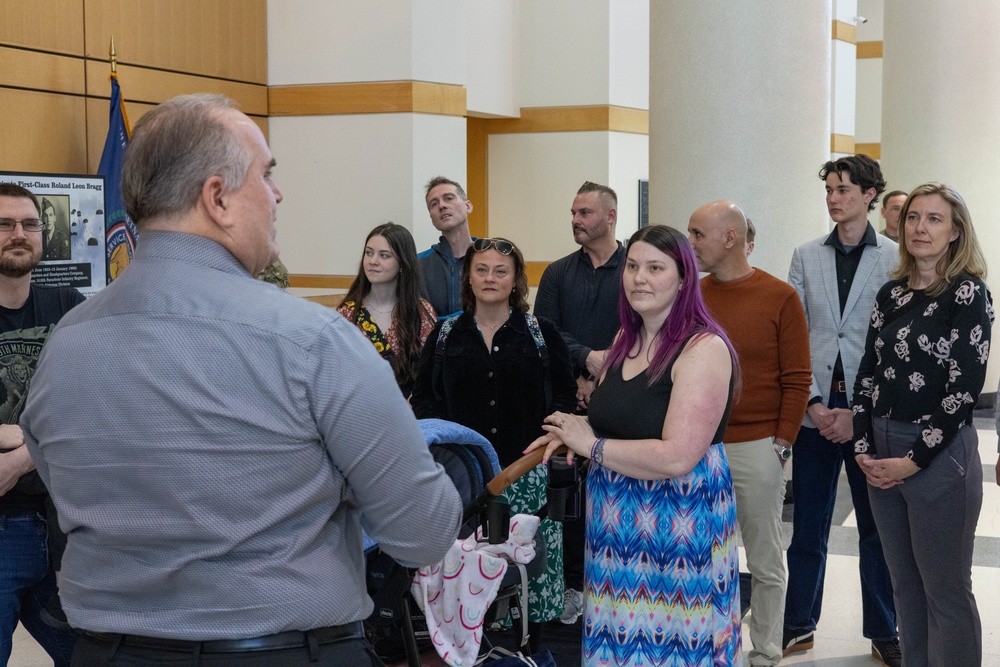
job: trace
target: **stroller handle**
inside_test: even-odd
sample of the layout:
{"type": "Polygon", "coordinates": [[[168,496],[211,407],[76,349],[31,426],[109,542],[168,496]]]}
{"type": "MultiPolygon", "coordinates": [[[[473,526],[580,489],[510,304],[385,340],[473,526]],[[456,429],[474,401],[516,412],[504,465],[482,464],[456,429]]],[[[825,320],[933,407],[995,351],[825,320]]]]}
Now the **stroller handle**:
{"type": "MultiPolygon", "coordinates": [[[[539,448],[523,456],[513,463],[505,468],[487,484],[487,489],[492,497],[497,497],[515,482],[520,477],[541,463],[545,448],[539,448]]],[[[553,452],[552,456],[564,455],[570,450],[563,444],[553,452]]]]}

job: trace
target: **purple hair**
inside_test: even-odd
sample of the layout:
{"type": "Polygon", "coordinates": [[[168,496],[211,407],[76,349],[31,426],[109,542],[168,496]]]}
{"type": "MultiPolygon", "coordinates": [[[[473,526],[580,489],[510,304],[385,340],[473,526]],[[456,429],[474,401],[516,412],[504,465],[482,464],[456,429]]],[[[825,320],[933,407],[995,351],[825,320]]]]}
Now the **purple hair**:
{"type": "MultiPolygon", "coordinates": [[[[740,372],[737,354],[724,331],[708,312],[701,295],[696,257],[685,235],[672,227],[661,225],[651,225],[636,231],[629,240],[628,249],[638,242],[647,243],[671,258],[677,265],[681,286],[669,313],[657,335],[660,339],[660,343],[650,363],[648,373],[650,386],[659,381],[667,367],[685,343],[693,336],[715,334],[723,340],[729,350],[732,361],[734,388],[738,388],[740,383],[740,372]]],[[[619,286],[619,312],[621,323],[620,333],[610,350],[605,363],[606,367],[616,367],[621,365],[642,336],[642,318],[632,307],[627,298],[623,280],[619,286]]]]}

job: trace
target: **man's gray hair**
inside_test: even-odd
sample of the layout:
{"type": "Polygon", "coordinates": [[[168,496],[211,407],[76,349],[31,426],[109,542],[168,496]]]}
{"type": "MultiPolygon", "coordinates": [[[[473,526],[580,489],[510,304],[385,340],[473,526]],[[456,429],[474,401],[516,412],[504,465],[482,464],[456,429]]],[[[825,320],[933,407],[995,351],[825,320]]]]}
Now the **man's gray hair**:
{"type": "Polygon", "coordinates": [[[141,117],[135,127],[125,156],[122,177],[122,192],[126,210],[137,226],[149,219],[185,213],[195,206],[205,182],[213,176],[221,176],[226,190],[238,189],[244,182],[253,158],[252,152],[222,122],[222,111],[237,108],[234,101],[222,95],[195,94],[176,97],[159,105],[141,117]]]}

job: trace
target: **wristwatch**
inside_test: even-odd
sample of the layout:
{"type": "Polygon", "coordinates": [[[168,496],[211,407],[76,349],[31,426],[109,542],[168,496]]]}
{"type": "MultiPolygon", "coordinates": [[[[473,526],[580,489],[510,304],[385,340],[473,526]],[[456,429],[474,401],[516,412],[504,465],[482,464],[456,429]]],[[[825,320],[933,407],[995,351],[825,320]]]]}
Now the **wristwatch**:
{"type": "Polygon", "coordinates": [[[782,461],[788,461],[791,456],[791,449],[780,445],[776,443],[773,443],[773,448],[775,452],[782,461]]]}

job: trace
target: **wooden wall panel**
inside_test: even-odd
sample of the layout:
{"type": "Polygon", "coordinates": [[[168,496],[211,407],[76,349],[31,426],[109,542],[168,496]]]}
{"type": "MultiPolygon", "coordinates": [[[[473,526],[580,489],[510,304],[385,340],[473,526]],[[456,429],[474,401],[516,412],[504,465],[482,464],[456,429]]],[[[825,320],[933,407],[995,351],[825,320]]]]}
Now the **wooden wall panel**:
{"type": "Polygon", "coordinates": [[[79,58],[6,47],[0,47],[0,86],[8,86],[38,90],[82,95],[85,91],[84,78],[84,61],[79,58]]]}
{"type": "Polygon", "coordinates": [[[395,81],[336,84],[273,86],[269,88],[269,115],[274,116],[296,116],[381,113],[422,113],[461,116],[466,116],[466,90],[464,86],[413,81],[395,81]]]}
{"type": "Polygon", "coordinates": [[[0,5],[0,44],[10,45],[79,56],[84,54],[84,27],[83,12],[84,0],[1,0],[0,5]]]}
{"type": "Polygon", "coordinates": [[[114,37],[119,62],[266,85],[267,73],[266,40],[266,0],[178,0],[162,1],[140,0],[84,0],[85,10],[86,57],[106,61],[111,37],[114,37]]]}
{"type": "MultiPolygon", "coordinates": [[[[87,173],[95,173],[98,167],[106,138],[108,129],[109,111],[109,101],[105,99],[88,98],[86,102],[87,152],[87,173]]],[[[156,105],[130,101],[126,94],[126,113],[131,126],[145,113],[156,105]]],[[[258,125],[266,138],[268,137],[268,118],[260,116],[250,116],[253,121],[258,125]]]]}
{"type": "Polygon", "coordinates": [[[857,58],[860,59],[883,58],[883,43],[880,39],[879,41],[863,41],[857,43],[857,58]]]}
{"type": "Polygon", "coordinates": [[[649,112],[645,110],[607,105],[591,106],[549,107],[522,107],[520,117],[508,119],[492,119],[486,120],[487,133],[494,134],[544,132],[613,131],[640,134],[648,134],[648,118],[649,112]]]}
{"type": "MultiPolygon", "coordinates": [[[[221,93],[237,101],[241,110],[249,115],[267,115],[268,92],[266,86],[228,81],[205,77],[129,66],[120,64],[117,69],[121,86],[126,100],[148,103],[159,103],[177,95],[201,92],[221,93]]],[[[110,70],[108,63],[94,60],[86,60],[87,95],[107,98],[111,95],[108,77],[110,70]]]]}
{"type": "Polygon", "coordinates": [[[832,39],[842,41],[853,44],[856,44],[856,26],[850,24],[845,22],[834,20],[832,26],[832,39]]]}
{"type": "Polygon", "coordinates": [[[233,97],[267,135],[266,40],[266,0],[0,0],[0,117],[6,126],[19,128],[0,142],[0,169],[14,171],[93,173],[97,169],[107,132],[109,94],[107,53],[111,35],[115,35],[122,87],[130,122],[134,123],[155,104],[175,95],[193,92],[214,92],[233,97]]]}
{"type": "Polygon", "coordinates": [[[83,97],[0,88],[0,115],[6,128],[16,128],[16,131],[8,131],[0,145],[0,170],[69,173],[86,173],[85,101],[83,97]]]}
{"type": "Polygon", "coordinates": [[[487,127],[489,120],[469,117],[467,121],[467,161],[466,192],[468,197],[474,204],[474,208],[468,219],[470,230],[473,235],[479,237],[488,237],[488,212],[489,208],[488,193],[488,149],[489,137],[487,127]]]}
{"type": "Polygon", "coordinates": [[[347,275],[305,274],[290,274],[289,277],[290,286],[296,288],[344,289],[348,289],[356,276],[347,275]]]}

